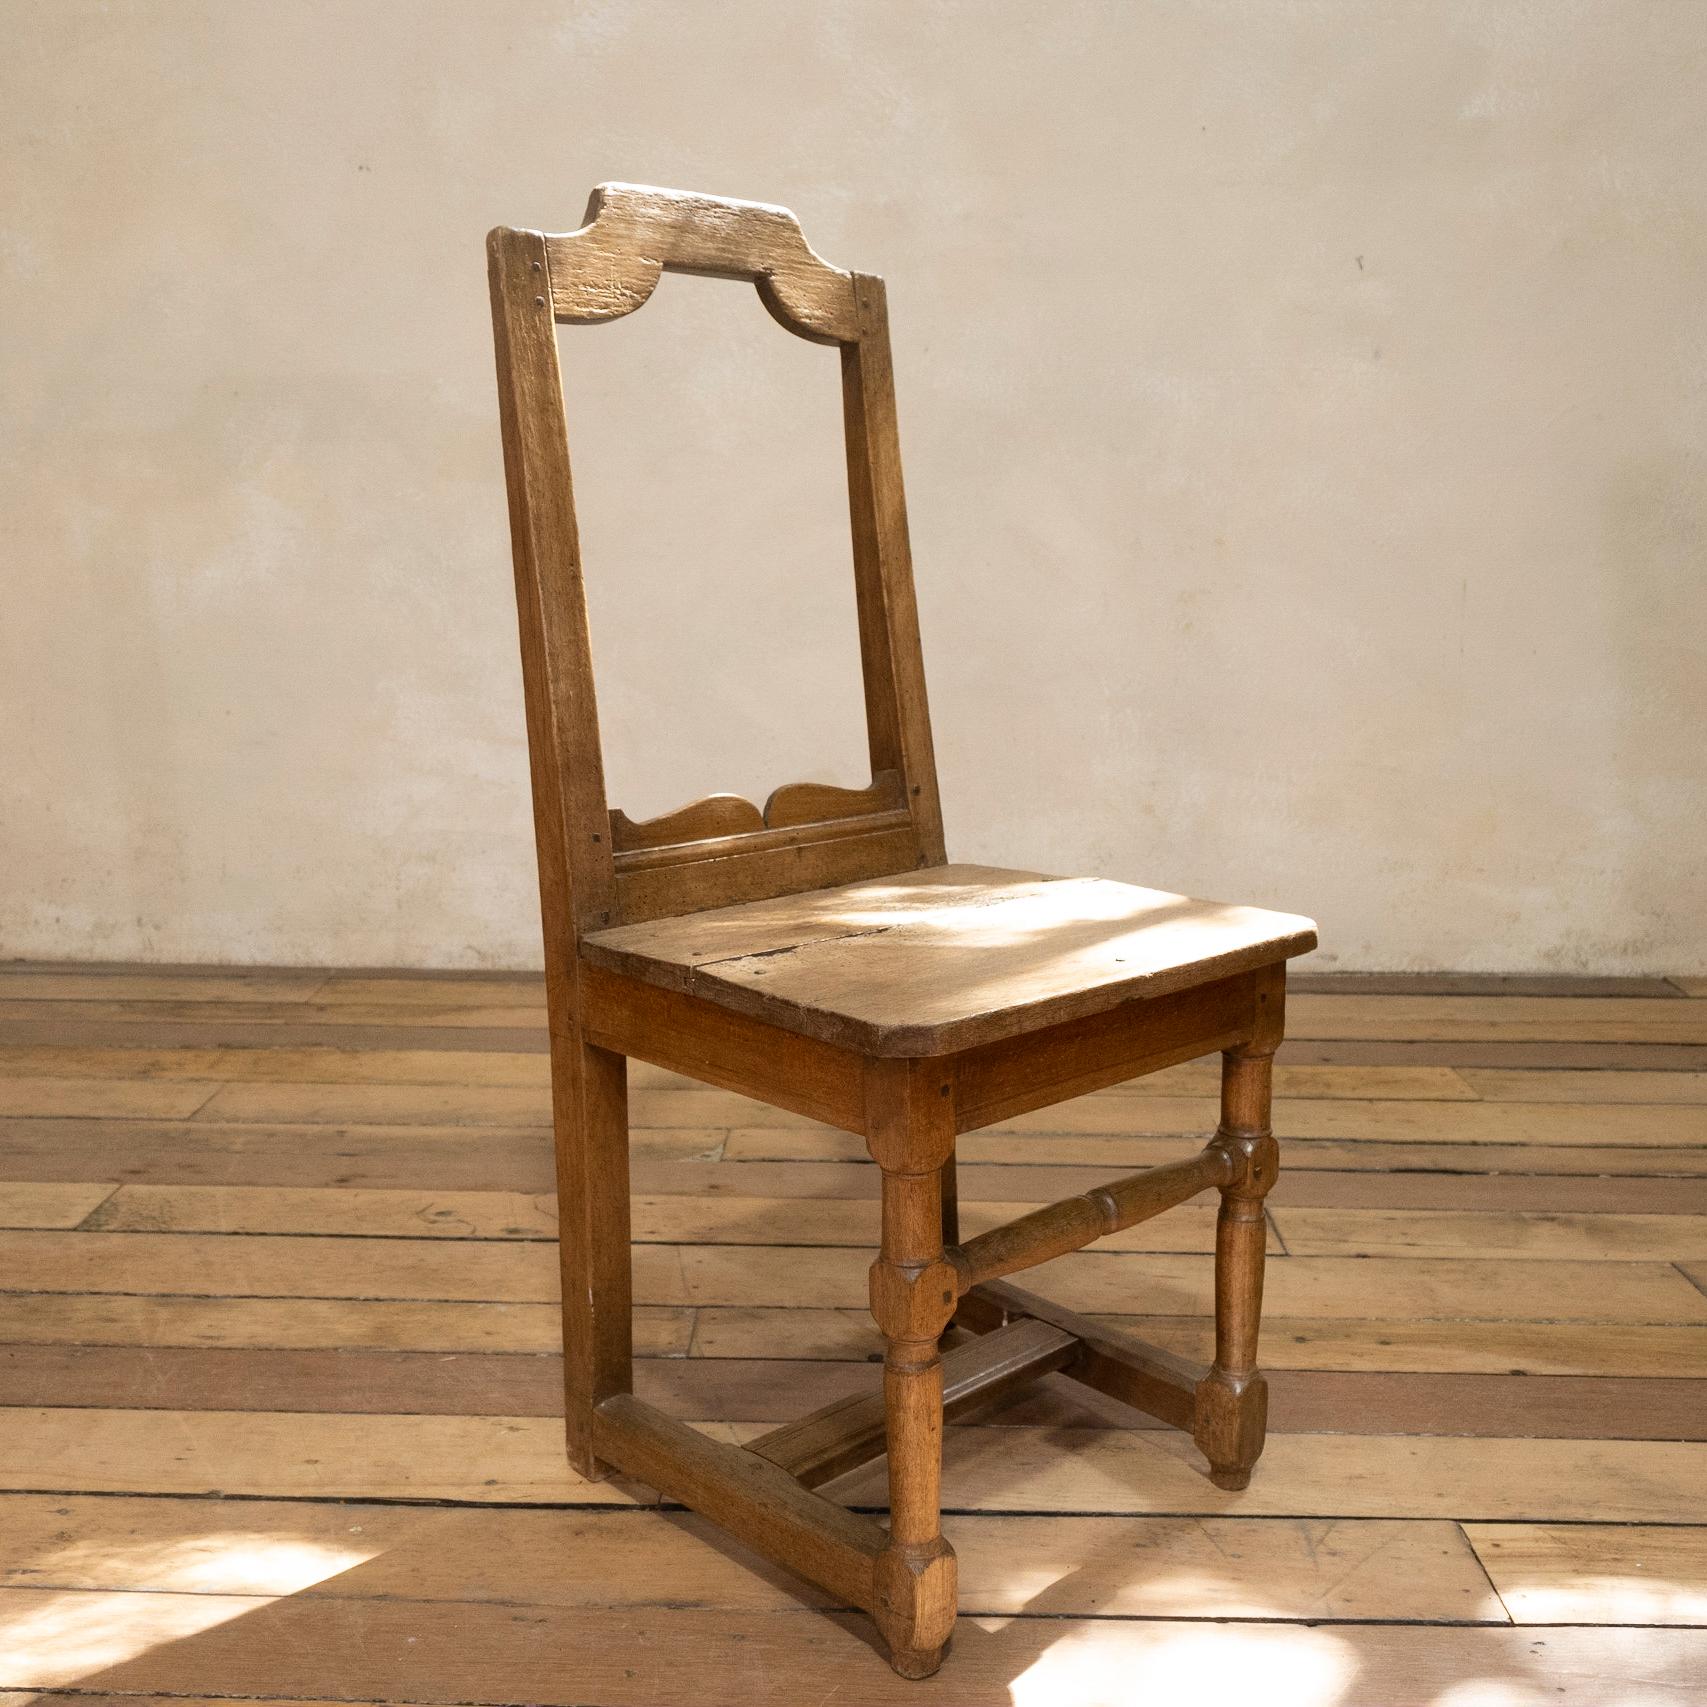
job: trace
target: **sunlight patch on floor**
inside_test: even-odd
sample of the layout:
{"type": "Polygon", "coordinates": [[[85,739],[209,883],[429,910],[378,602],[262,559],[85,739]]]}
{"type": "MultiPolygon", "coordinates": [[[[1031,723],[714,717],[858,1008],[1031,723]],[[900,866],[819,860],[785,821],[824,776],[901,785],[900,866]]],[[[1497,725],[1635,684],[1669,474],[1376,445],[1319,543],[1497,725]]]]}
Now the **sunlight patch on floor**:
{"type": "Polygon", "coordinates": [[[1707,1625],[1707,1585],[1611,1573],[1603,1575],[1586,1574],[1564,1579],[1553,1577],[1533,1583],[1501,1580],[1500,1591],[1518,1623],[1548,1624],[1707,1625]]]}
{"type": "Polygon", "coordinates": [[[1357,1670],[1356,1656],[1345,1642],[1322,1630],[1233,1628],[1214,1624],[1189,1629],[1125,1626],[1113,1641],[1106,1630],[1070,1635],[1056,1641],[1010,1685],[1011,1707],[1130,1707],[1135,1700],[1193,1703],[1193,1707],[1248,1707],[1259,1687],[1263,1707],[1336,1707],[1357,1670]]]}
{"type": "Polygon", "coordinates": [[[30,1586],[32,1579],[57,1588],[106,1588],[116,1580],[157,1592],[275,1596],[293,1593],[341,1573],[376,1556],[379,1548],[362,1545],[355,1527],[350,1542],[337,1544],[264,1532],[218,1531],[160,1541],[131,1543],[102,1537],[75,1541],[40,1556],[15,1578],[20,1586],[30,1586]]]}
{"type": "Polygon", "coordinates": [[[66,1686],[132,1659],[158,1645],[192,1636],[273,1603],[274,1597],[10,1589],[0,1594],[0,1654],[4,1654],[5,1682],[36,1687],[66,1686]]]}
{"type": "Polygon", "coordinates": [[[237,1531],[223,1531],[161,1543],[78,1541],[43,1555],[23,1575],[48,1581],[53,1587],[16,1586],[0,1592],[0,1648],[6,1675],[0,1682],[41,1687],[64,1686],[134,1658],[153,1647],[201,1633],[374,1558],[377,1549],[237,1531]],[[146,1590],[107,1591],[66,1586],[111,1581],[115,1574],[150,1585],[146,1590]]]}

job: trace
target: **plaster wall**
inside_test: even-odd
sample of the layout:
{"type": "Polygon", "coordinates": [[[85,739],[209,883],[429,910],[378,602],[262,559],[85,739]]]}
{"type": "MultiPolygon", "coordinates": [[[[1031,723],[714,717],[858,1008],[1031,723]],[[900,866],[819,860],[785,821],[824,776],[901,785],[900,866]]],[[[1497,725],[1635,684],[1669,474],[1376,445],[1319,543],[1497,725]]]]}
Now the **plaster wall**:
{"type": "MultiPolygon", "coordinates": [[[[1145,4],[729,3],[10,1],[0,82],[0,430],[5,606],[0,632],[0,955],[355,964],[536,965],[536,891],[481,237],[496,222],[570,229],[601,178],[679,185],[791,205],[826,258],[888,275],[924,635],[952,854],[1271,904],[1321,919],[1324,966],[1606,972],[1700,969],[1707,960],[1703,517],[1707,496],[1707,7],[1656,0],[1146,0],[1145,4]]],[[[641,316],[562,334],[614,801],[640,816],[722,786],[757,795],[793,779],[864,782],[833,353],[782,336],[742,286],[669,278],[641,316]]]]}

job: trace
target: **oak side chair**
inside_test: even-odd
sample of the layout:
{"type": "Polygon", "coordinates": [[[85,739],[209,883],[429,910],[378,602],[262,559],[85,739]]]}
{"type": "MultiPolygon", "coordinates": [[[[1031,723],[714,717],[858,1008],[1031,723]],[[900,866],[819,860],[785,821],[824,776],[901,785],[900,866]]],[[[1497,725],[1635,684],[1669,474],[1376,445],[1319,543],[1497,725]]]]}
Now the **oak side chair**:
{"type": "Polygon", "coordinates": [[[612,183],[594,190],[583,227],[562,236],[500,227],[488,245],[542,898],[561,1233],[568,1455],[583,1477],[622,1472],[697,1510],[770,1557],[873,1616],[899,1674],[924,1678],[938,1667],[956,1617],[956,1562],[939,1520],[943,1421],[1053,1370],[1191,1433],[1220,1488],[1244,1488],[1264,1442],[1267,1388],[1255,1365],[1265,1240],[1264,1202],[1278,1165],[1269,1119],[1271,1059],[1282,1034],[1285,960],[1316,945],[1310,920],[1124,885],[946,863],[904,506],[883,280],[820,260],[784,208],[612,183]],[[724,793],[641,823],[606,805],[555,325],[609,321],[642,307],[665,270],[748,281],[784,329],[840,351],[854,573],[872,780],[865,789],[789,784],[758,806],[724,793]],[[834,1404],[739,1447],[718,1443],[633,1396],[625,1059],[632,1056],[860,1135],[881,1172],[881,1247],[870,1273],[870,1308],[887,1346],[880,1394],[834,1404]],[[963,1240],[956,1225],[956,1135],[1218,1050],[1223,1059],[1220,1127],[1199,1155],[1132,1174],[963,1240]],[[1141,1222],[1211,1187],[1218,1189],[1215,1357],[1207,1367],[1108,1331],[999,1279],[1141,1222]],[[889,1527],[811,1490],[887,1452],[889,1527]]]}

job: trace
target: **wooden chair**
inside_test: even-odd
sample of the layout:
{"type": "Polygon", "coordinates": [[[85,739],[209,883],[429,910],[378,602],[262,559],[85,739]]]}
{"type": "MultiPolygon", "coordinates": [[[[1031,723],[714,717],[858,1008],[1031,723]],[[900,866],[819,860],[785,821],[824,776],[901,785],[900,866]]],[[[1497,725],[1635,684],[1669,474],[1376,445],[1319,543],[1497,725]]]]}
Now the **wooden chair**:
{"type": "Polygon", "coordinates": [[[617,1470],[648,1483],[875,1618],[898,1673],[921,1678],[937,1668],[956,1616],[956,1567],[938,1507],[944,1420],[1054,1370],[1192,1433],[1219,1487],[1243,1488],[1263,1445],[1267,1390],[1255,1364],[1269,1189],[1278,1163],[1269,1121],[1271,1059],[1282,1032],[1285,960],[1315,946],[1310,920],[1106,882],[946,863],[909,554],[883,280],[827,265],[783,208],[610,183],[594,191],[583,228],[561,236],[500,227],[488,240],[497,361],[524,670],[543,916],[560,1204],[568,1457],[586,1478],[617,1470]],[[804,783],[779,788],[761,809],[726,793],[642,823],[606,807],[555,325],[613,320],[644,305],[663,270],[748,280],[787,331],[840,349],[854,566],[872,782],[858,791],[804,783]],[[625,1057],[635,1057],[862,1136],[881,1173],[881,1245],[870,1276],[871,1310],[887,1346],[880,1394],[833,1405],[740,1447],[718,1443],[633,1396],[625,1057]],[[1223,1054],[1221,1126],[1200,1155],[1133,1174],[961,1241],[955,1215],[956,1135],[1217,1050],[1223,1054]],[[1118,1336],[999,1279],[1142,1221],[1213,1186],[1221,1193],[1216,1246],[1216,1353],[1208,1367],[1118,1336]],[[810,1490],[886,1451],[889,1527],[810,1490]]]}

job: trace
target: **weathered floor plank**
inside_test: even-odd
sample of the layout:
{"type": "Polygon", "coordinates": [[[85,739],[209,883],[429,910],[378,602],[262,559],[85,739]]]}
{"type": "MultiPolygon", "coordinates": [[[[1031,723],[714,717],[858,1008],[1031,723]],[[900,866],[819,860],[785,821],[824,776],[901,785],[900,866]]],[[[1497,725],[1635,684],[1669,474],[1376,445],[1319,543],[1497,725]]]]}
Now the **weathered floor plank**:
{"type": "MultiPolygon", "coordinates": [[[[0,1291],[547,1302],[558,1295],[557,1253],[546,1241],[315,1236],[311,1241],[268,1235],[25,1231],[0,1243],[0,1291]]],[[[1590,1261],[1430,1258],[1284,1257],[1269,1264],[1267,1306],[1275,1315],[1362,1318],[1376,1305],[1390,1317],[1707,1323],[1707,1298],[1682,1266],[1658,1261],[1590,1261]]],[[[766,1305],[784,1299],[811,1309],[861,1307],[868,1293],[869,1250],[852,1246],[640,1245],[634,1247],[635,1300],[650,1305],[766,1305]]],[[[1034,1286],[1067,1307],[1087,1313],[1119,1313],[1140,1299],[1161,1315],[1209,1315],[1213,1308],[1212,1267],[1198,1254],[1081,1251],[1035,1271],[1034,1286]]]]}
{"type": "Polygon", "coordinates": [[[1707,1527],[1644,1525],[1471,1524],[1464,1531],[1512,1618],[1524,1624],[1665,1624],[1707,1626],[1707,1527]]]}
{"type": "MultiPolygon", "coordinates": [[[[952,1427],[945,1448],[945,1508],[958,1510],[1670,1523],[1707,1523],[1707,1443],[1335,1434],[1272,1435],[1260,1479],[1239,1495],[1209,1485],[1190,1441],[1166,1430],[1002,1426],[952,1427]]],[[[552,1418],[13,1407],[0,1412],[0,1490],[180,1494],[244,1492],[268,1497],[445,1500],[484,1504],[608,1504],[650,1499],[645,1489],[582,1481],[562,1463],[561,1425],[552,1418]]],[[[835,1497],[855,1505],[884,1505],[883,1471],[867,1466],[833,1484],[835,1497]]]]}
{"type": "MultiPolygon", "coordinates": [[[[1270,1312],[1263,1325],[1262,1363],[1269,1370],[1297,1369],[1534,1375],[1666,1377],[1698,1380],[1707,1376],[1707,1324],[1473,1320],[1464,1317],[1340,1319],[1283,1316],[1270,1312]]],[[[869,1358],[881,1348],[867,1311],[763,1307],[698,1309],[691,1348],[695,1357],[869,1358]]],[[[1128,1315],[1101,1312],[1092,1319],[1201,1362],[1213,1353],[1213,1322],[1207,1317],[1128,1315]]]]}
{"type": "MultiPolygon", "coordinates": [[[[554,1354],[355,1349],[46,1345],[0,1346],[0,1381],[11,1405],[66,1408],[556,1417],[562,1414],[562,1363],[554,1354]]],[[[1482,1435],[1588,1439],[1707,1440],[1707,1389],[1694,1379],[1616,1376],[1593,1379],[1525,1375],[1271,1369],[1269,1426],[1273,1432],[1482,1435]]],[[[635,1364],[635,1390],[644,1400],[686,1421],[729,1417],[781,1424],[826,1404],[879,1391],[879,1375],[869,1360],[768,1357],[647,1357],[635,1364]]],[[[1157,1421],[1061,1378],[1042,1382],[988,1420],[993,1425],[1161,1428],[1157,1421]]]]}
{"type": "MultiPolygon", "coordinates": [[[[213,1525],[205,1507],[169,1498],[0,1495],[0,1585],[44,1589],[521,1603],[572,1608],[671,1606],[783,1611],[833,1603],[688,1513],[609,1508],[582,1510],[247,1502],[213,1525]],[[104,1546],[76,1538],[93,1532],[110,1538],[104,1546]]],[[[1509,1622],[1461,1531],[1452,1523],[1311,1519],[1048,1517],[959,1514],[954,1525],[964,1607],[977,1615],[1367,1618],[1509,1622]]]]}
{"type": "MultiPolygon", "coordinates": [[[[0,1344],[536,1354],[557,1352],[561,1331],[555,1304],[311,1298],[184,1297],[95,1293],[0,1293],[0,1344]]],[[[1707,1324],[1395,1318],[1312,1318],[1269,1315],[1264,1327],[1262,1363],[1274,1370],[1707,1379],[1707,1324]]],[[[866,1309],[752,1306],[698,1307],[641,1305],[634,1312],[635,1348],[641,1357],[818,1360],[869,1362],[882,1347],[866,1309]]],[[[1212,1324],[1207,1317],[1101,1314],[1095,1320],[1203,1362],[1212,1353],[1212,1324]]]]}
{"type": "MultiPolygon", "coordinates": [[[[556,1241],[556,1196],[487,1191],[436,1193],[327,1188],[126,1185],[118,1188],[88,1216],[87,1228],[99,1231],[383,1236],[556,1241]]],[[[877,1204],[864,1199],[777,1199],[720,1195],[639,1195],[632,1199],[632,1233],[639,1244],[775,1244],[785,1224],[789,1244],[872,1247],[877,1241],[877,1204]]],[[[1197,1202],[1102,1241],[1103,1250],[1209,1252],[1214,1248],[1214,1207],[1197,1202]]],[[[1001,1203],[969,1202],[963,1218],[967,1234],[1002,1224],[1041,1206],[1041,1200],[1001,1203]]],[[[1671,1242],[1687,1243],[1681,1231],[1671,1242]]]]}
{"type": "Polygon", "coordinates": [[[111,1188],[103,1184],[52,1182],[0,1182],[0,1229],[67,1229],[77,1227],[111,1195],[111,1188]]]}
{"type": "MultiPolygon", "coordinates": [[[[1281,1173],[1318,1169],[1368,1171],[1439,1171],[1469,1174],[1527,1173],[1630,1176],[1699,1177],[1707,1172],[1707,1146],[1557,1146],[1541,1143],[1500,1144],[1308,1139],[1293,1138],[1281,1146],[1281,1173]]],[[[1011,1133],[996,1130],[966,1134],[957,1140],[957,1157],[970,1164],[1012,1164],[1018,1156],[1033,1164],[1087,1166],[1123,1171],[1179,1159],[1202,1147],[1203,1132],[1166,1136],[1011,1133]]],[[[732,1128],[720,1152],[726,1160],[860,1161],[861,1142],[849,1134],[795,1127],[732,1128]]]]}
{"type": "Polygon", "coordinates": [[[646,1490],[581,1480],[564,1462],[559,1420],[509,1417],[73,1408],[17,1406],[0,1410],[0,1490],[158,1493],[286,1498],[460,1501],[482,1503],[623,1504],[654,1499],[646,1490]]]}
{"type": "Polygon", "coordinates": [[[1565,1707],[1606,1707],[1610,1700],[1695,1706],[1707,1653],[1707,1632],[1368,1625],[1313,1628],[1242,1621],[1216,1624],[1149,1619],[964,1621],[956,1634],[951,1665],[921,1684],[897,1678],[874,1651],[860,1621],[812,1612],[739,1612],[660,1608],[639,1619],[632,1610],[382,1600],[335,1602],[322,1597],[189,1596],[11,1589],[0,1591],[0,1614],[33,1637],[12,1663],[9,1686],[225,1698],[237,1693],[253,1701],[528,1702],[544,1707],[799,1707],[845,1676],[863,1704],[1169,1700],[1179,1678],[1213,1675],[1231,1699],[1335,1700],[1352,1684],[1368,1702],[1531,1699],[1565,1707]],[[105,1634],[100,1644],[72,1646],[37,1634],[43,1627],[105,1634]]]}
{"type": "Polygon", "coordinates": [[[1303,995],[1288,1004],[1288,1033],[1296,1038],[1397,1038],[1420,1041],[1466,1039],[1572,1042],[1707,1043],[1707,1014],[1694,1010],[1690,1003],[1667,998],[1503,995],[1443,996],[1303,995]]]}

